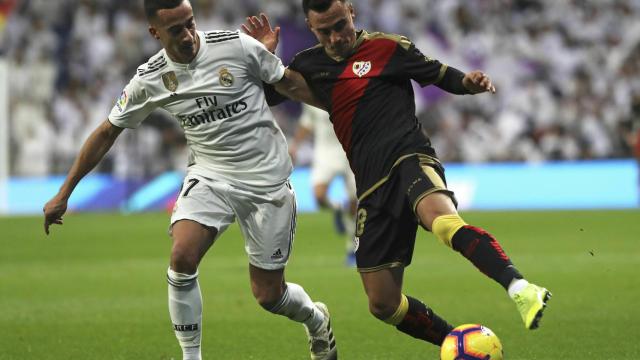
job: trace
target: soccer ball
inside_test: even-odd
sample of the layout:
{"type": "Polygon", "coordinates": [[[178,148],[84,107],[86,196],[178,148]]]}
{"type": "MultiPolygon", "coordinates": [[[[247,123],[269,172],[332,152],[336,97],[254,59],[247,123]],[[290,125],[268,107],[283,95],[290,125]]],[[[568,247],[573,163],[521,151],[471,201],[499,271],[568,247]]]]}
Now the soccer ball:
{"type": "Polygon", "coordinates": [[[441,347],[441,360],[503,360],[503,351],[501,343],[497,336],[488,328],[484,326],[476,324],[465,324],[457,327],[450,332],[446,337],[441,347]]]}

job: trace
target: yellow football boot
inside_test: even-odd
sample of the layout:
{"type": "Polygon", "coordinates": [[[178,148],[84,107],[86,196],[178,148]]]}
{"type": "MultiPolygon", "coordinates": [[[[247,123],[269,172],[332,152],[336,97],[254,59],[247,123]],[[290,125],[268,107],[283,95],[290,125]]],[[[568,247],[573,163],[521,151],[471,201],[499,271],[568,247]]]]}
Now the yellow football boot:
{"type": "Polygon", "coordinates": [[[526,328],[532,330],[538,328],[541,317],[542,319],[543,312],[547,305],[547,301],[551,298],[552,294],[545,288],[529,283],[524,289],[513,295],[512,299],[514,300],[524,322],[526,328]]]}

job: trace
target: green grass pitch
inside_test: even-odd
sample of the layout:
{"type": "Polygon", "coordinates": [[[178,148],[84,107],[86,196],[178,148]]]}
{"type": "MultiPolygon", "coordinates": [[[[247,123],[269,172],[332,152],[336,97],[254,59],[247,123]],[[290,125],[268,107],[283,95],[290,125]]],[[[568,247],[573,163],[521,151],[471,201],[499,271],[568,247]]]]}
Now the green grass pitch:
{"type": "MultiPolygon", "coordinates": [[[[463,214],[466,221],[485,228],[496,236],[521,271],[531,280],[549,288],[554,294],[539,330],[525,331],[515,307],[500,287],[482,275],[462,257],[437,242],[431,234],[419,232],[413,263],[405,273],[405,292],[426,302],[452,324],[482,323],[494,330],[502,340],[506,359],[640,359],[640,305],[640,211],[585,211],[581,212],[471,212],[463,214]]],[[[166,275],[170,242],[166,232],[168,214],[72,214],[46,238],[40,217],[0,218],[0,359],[154,359],[159,360],[180,359],[181,352],[174,337],[168,315],[166,275]]],[[[344,243],[333,231],[329,213],[299,215],[295,249],[286,274],[287,280],[301,284],[314,299],[325,301],[330,307],[341,360],[395,359],[438,359],[437,348],[402,334],[370,316],[357,271],[343,266],[344,243]]],[[[246,259],[238,229],[234,226],[217,241],[200,266],[200,282],[204,298],[203,351],[204,359],[308,359],[306,339],[301,325],[263,311],[255,302],[250,292],[246,259]]]]}

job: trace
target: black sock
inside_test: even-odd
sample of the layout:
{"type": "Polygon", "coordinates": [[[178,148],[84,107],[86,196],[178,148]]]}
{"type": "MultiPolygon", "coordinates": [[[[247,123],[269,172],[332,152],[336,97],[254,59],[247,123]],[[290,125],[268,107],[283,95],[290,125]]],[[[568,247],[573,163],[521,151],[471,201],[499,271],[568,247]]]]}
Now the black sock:
{"type": "Polygon", "coordinates": [[[452,239],[452,245],[453,249],[459,252],[474,264],[480,271],[500,284],[501,284],[506,290],[513,279],[520,279],[524,277],[515,268],[510,260],[494,237],[483,229],[467,225],[458,230],[454,235],[452,239]]]}
{"type": "Polygon", "coordinates": [[[433,311],[420,301],[411,297],[407,296],[408,304],[409,302],[408,310],[404,318],[396,327],[400,331],[405,333],[413,337],[427,341],[438,346],[440,346],[449,332],[454,328],[451,325],[434,313],[433,311]]]}

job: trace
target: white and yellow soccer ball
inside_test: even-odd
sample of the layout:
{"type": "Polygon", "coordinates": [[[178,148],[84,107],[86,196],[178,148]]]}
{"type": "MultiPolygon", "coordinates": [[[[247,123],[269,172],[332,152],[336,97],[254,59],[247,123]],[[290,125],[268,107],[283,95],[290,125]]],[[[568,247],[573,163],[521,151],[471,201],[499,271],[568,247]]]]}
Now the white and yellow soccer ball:
{"type": "Polygon", "coordinates": [[[503,350],[502,345],[498,337],[488,328],[484,326],[476,324],[464,324],[453,329],[447,336],[442,344],[440,356],[441,360],[503,360],[503,350]]]}

